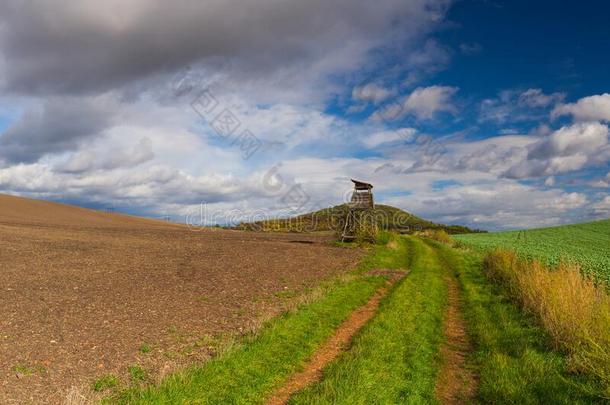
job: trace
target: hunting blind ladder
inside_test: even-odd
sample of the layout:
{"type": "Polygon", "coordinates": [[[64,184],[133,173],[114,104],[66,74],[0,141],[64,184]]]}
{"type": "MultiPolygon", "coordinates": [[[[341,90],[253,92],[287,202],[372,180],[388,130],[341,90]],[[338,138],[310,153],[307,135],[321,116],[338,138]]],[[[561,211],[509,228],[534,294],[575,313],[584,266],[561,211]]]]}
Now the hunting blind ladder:
{"type": "Polygon", "coordinates": [[[374,201],[372,191],[373,185],[371,184],[351,179],[354,184],[354,188],[350,201],[347,205],[347,211],[341,239],[343,241],[352,240],[356,239],[358,232],[363,229],[373,232],[376,228],[375,219],[373,214],[374,206],[374,201]],[[371,215],[366,215],[368,213],[371,215]]]}

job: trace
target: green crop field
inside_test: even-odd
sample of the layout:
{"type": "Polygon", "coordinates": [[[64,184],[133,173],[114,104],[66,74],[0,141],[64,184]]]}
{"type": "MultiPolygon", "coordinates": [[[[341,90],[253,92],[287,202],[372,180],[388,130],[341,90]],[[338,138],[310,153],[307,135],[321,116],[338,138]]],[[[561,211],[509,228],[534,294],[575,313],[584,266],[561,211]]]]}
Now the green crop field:
{"type": "Polygon", "coordinates": [[[595,222],[529,230],[461,235],[454,236],[455,239],[479,250],[486,250],[496,247],[504,247],[512,249],[522,256],[539,259],[551,265],[555,265],[561,261],[577,262],[585,273],[591,274],[610,283],[610,220],[595,222]]]}

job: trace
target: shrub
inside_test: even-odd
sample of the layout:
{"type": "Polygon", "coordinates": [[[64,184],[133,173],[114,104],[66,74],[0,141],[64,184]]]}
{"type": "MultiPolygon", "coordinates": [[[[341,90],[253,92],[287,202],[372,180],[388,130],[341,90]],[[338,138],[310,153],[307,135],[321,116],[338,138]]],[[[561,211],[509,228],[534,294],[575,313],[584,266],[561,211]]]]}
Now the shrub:
{"type": "Polygon", "coordinates": [[[598,377],[608,388],[607,394],[610,395],[610,298],[602,285],[598,285],[588,277],[582,275],[577,265],[562,263],[551,269],[537,261],[519,259],[513,251],[498,250],[488,253],[483,262],[488,277],[507,286],[512,296],[518,300],[525,310],[534,314],[549,334],[555,347],[563,350],[568,354],[574,368],[598,377]]]}
{"type": "Polygon", "coordinates": [[[451,237],[445,230],[439,229],[433,230],[435,229],[429,229],[422,232],[422,236],[435,240],[444,244],[451,245],[453,244],[453,240],[451,237]]]}
{"type": "Polygon", "coordinates": [[[379,232],[379,228],[377,223],[374,217],[371,213],[367,212],[363,212],[356,214],[355,235],[356,241],[360,243],[367,242],[376,243],[378,236],[379,232]]]}
{"type": "Polygon", "coordinates": [[[386,245],[392,240],[393,236],[391,232],[386,230],[383,230],[378,232],[376,240],[376,243],[380,245],[386,245]]]}

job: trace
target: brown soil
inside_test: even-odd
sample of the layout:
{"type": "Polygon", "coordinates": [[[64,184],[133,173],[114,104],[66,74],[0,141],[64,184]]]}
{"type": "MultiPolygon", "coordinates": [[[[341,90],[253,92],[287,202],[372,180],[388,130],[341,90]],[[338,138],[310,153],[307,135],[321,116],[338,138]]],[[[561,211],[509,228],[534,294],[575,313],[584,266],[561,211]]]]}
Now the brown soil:
{"type": "Polygon", "coordinates": [[[443,404],[464,404],[471,403],[476,389],[476,379],[474,373],[466,366],[466,356],[471,351],[471,347],[466,330],[466,325],[462,313],[459,289],[456,279],[449,275],[446,279],[448,290],[448,306],[444,317],[443,332],[445,340],[441,348],[442,367],[436,382],[436,399],[443,404]]]}
{"type": "Polygon", "coordinates": [[[260,325],[260,319],[279,312],[289,297],[355,265],[360,256],[360,251],[332,247],[319,237],[293,234],[260,234],[248,232],[215,230],[193,231],[184,226],[139,218],[98,212],[57,204],[0,195],[0,404],[61,403],[76,387],[88,396],[92,382],[103,375],[114,374],[126,380],[128,365],[140,364],[155,378],[178,366],[205,359],[220,350],[226,337],[248,332],[260,325]]]}
{"type": "Polygon", "coordinates": [[[321,379],[323,368],[339,355],[348,345],[356,333],[374,316],[379,305],[383,297],[388,293],[389,287],[395,282],[406,275],[405,271],[381,270],[379,274],[370,272],[379,275],[391,275],[387,286],[379,289],[366,304],[352,312],[348,318],[339,327],[327,342],[317,350],[301,372],[295,374],[266,401],[267,405],[279,405],[287,403],[290,397],[308,385],[321,379]]]}

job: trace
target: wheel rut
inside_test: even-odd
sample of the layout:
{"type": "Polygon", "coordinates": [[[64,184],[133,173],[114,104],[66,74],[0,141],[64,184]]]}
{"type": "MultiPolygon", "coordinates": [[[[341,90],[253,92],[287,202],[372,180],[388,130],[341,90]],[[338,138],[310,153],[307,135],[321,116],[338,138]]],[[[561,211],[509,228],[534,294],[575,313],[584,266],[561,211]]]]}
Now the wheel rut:
{"type": "MultiPolygon", "coordinates": [[[[440,352],[442,363],[436,382],[435,394],[438,401],[443,404],[464,404],[471,403],[476,390],[476,378],[474,372],[467,366],[467,355],[473,350],[467,332],[466,324],[463,314],[459,286],[454,274],[450,274],[445,277],[447,286],[448,300],[443,322],[443,331],[444,341],[441,347],[440,352]]],[[[448,272],[453,270],[447,268],[448,272]]]]}
{"type": "Polygon", "coordinates": [[[310,384],[322,379],[322,371],[325,367],[348,347],[354,336],[364,325],[374,317],[383,298],[389,293],[391,286],[409,273],[402,271],[377,269],[370,272],[371,275],[384,275],[390,278],[388,282],[374,293],[367,303],[353,311],[347,319],[337,328],[333,334],[313,355],[301,371],[294,374],[266,400],[266,405],[278,405],[285,404],[289,401],[290,397],[310,384]]]}

